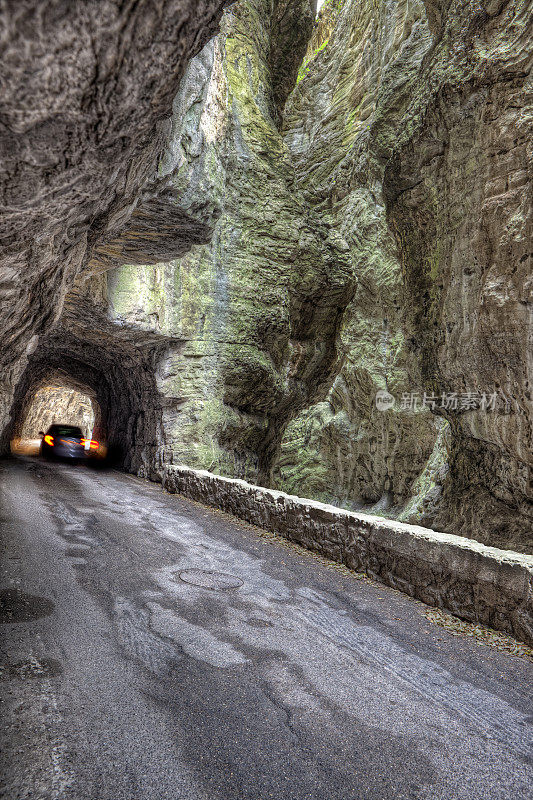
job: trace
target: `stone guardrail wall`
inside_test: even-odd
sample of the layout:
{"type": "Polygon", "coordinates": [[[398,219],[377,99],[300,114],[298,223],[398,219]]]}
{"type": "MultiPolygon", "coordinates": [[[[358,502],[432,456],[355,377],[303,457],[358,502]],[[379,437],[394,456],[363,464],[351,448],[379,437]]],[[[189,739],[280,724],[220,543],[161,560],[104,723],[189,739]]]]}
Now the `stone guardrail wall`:
{"type": "Polygon", "coordinates": [[[230,513],[247,522],[276,533],[307,548],[389,585],[432,606],[441,607],[464,619],[507,632],[533,647],[533,557],[485,546],[472,540],[378,517],[351,512],[328,505],[253,485],[241,480],[227,478],[182,466],[168,466],[162,483],[166,490],[230,513]]]}

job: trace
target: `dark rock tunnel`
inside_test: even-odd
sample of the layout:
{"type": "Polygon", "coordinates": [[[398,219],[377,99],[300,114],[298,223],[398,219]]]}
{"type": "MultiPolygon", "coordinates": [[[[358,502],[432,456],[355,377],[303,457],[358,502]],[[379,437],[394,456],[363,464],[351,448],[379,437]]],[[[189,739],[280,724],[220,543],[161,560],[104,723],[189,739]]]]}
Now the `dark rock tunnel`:
{"type": "Polygon", "coordinates": [[[128,341],[113,341],[113,346],[107,348],[97,344],[81,340],[63,330],[47,337],[30,359],[15,393],[12,418],[4,434],[3,446],[21,434],[23,425],[36,393],[43,386],[52,383],[80,391],[91,399],[95,413],[93,437],[106,443],[108,451],[107,464],[121,469],[157,479],[154,469],[158,437],[157,433],[161,420],[161,406],[155,384],[153,363],[160,348],[149,341],[144,347],[134,346],[128,341]]]}

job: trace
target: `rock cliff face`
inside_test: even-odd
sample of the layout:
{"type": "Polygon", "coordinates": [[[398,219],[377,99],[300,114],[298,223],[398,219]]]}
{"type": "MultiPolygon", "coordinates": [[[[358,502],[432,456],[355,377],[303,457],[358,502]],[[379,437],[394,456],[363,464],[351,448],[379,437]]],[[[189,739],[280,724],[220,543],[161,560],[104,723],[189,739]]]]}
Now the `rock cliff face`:
{"type": "MultiPolygon", "coordinates": [[[[101,150],[90,203],[74,208],[72,195],[55,190],[44,239],[28,237],[35,258],[10,239],[9,264],[31,263],[27,282],[12,285],[14,308],[7,383],[18,409],[27,408],[36,389],[56,374],[98,401],[101,429],[127,469],[158,479],[170,463],[183,463],[356,509],[360,508],[502,546],[532,551],[532,414],[530,366],[532,349],[530,137],[527,110],[531,52],[528,2],[328,0],[313,27],[314,5],[310,0],[240,0],[224,11],[218,35],[198,52],[216,23],[216,3],[204,3],[181,30],[187,44],[172,44],[152,19],[124,34],[125,72],[140,83],[131,99],[119,79],[104,114],[112,130],[138,129],[106,162],[101,150]],[[146,72],[136,63],[135,36],[161,41],[146,72]],[[166,83],[159,58],[177,66],[166,83]],[[175,87],[170,120],[162,112],[175,87]]],[[[15,220],[44,219],[42,205],[27,203],[15,220]]],[[[20,425],[20,414],[12,414],[4,439],[20,425]]],[[[92,150],[75,164],[90,170],[92,150]]],[[[68,15],[54,24],[65,31],[72,22],[68,15]]]]}
{"type": "MultiPolygon", "coordinates": [[[[287,68],[280,77],[272,72],[284,51],[304,53],[310,26],[279,26],[280,6],[267,0],[249,0],[235,4],[224,16],[219,37],[190,64],[174,103],[172,134],[158,173],[169,178],[186,209],[204,203],[206,217],[216,219],[212,241],[176,261],[143,271],[129,265],[108,277],[109,298],[117,320],[125,324],[137,324],[180,340],[168,350],[158,373],[158,388],[165,398],[163,424],[168,445],[164,458],[244,476],[262,483],[269,483],[284,427],[291,417],[327,390],[338,367],[338,334],[343,312],[355,286],[353,272],[343,237],[309,207],[291,186],[292,168],[280,129],[280,80],[287,90],[287,68]],[[271,43],[274,35],[278,54],[274,58],[271,43]]],[[[302,21],[309,20],[309,3],[291,3],[293,16],[299,4],[302,21]]],[[[290,74],[295,85],[298,62],[290,74]]]]}
{"type": "Polygon", "coordinates": [[[531,210],[529,73],[531,68],[530,3],[447,3],[396,3],[393,10],[385,3],[337,3],[326,46],[317,40],[317,54],[290,100],[286,117],[287,137],[301,188],[314,206],[331,209],[352,250],[359,288],[342,326],[348,357],[325,402],[303,412],[288,428],[283,444],[277,482],[298,493],[326,497],[332,492],[344,504],[376,502],[395,516],[501,545],[532,550],[532,402],[528,362],[531,354],[531,210]],[[376,389],[387,389],[398,400],[388,412],[378,412],[372,401],[376,389]],[[405,406],[427,397],[431,412],[400,411],[403,392],[405,406]]]}
{"type": "Polygon", "coordinates": [[[423,499],[433,501],[437,492],[430,475],[446,467],[433,463],[442,449],[443,426],[427,409],[401,410],[399,402],[387,411],[376,406],[376,393],[388,392],[400,401],[402,394],[421,389],[420,362],[410,345],[411,328],[405,324],[405,286],[395,240],[387,220],[383,185],[385,169],[402,125],[423,58],[432,42],[423,3],[326,3],[301,71],[300,80],[287,105],[285,116],[285,138],[295,170],[295,186],[315,213],[328,220],[349,244],[350,261],[357,279],[357,290],[344,316],[340,336],[346,358],[327,395],[292,420],[285,433],[276,472],[276,484],[292,492],[356,508],[367,507],[375,511],[400,516],[409,501],[410,517],[420,515],[423,499]]]}
{"type": "Polygon", "coordinates": [[[425,387],[432,392],[449,391],[496,394],[495,409],[451,407],[440,411],[450,422],[449,476],[443,488],[443,499],[432,523],[496,543],[533,547],[533,478],[533,407],[531,390],[532,310],[531,80],[531,3],[455,3],[432,24],[433,47],[421,66],[420,77],[407,110],[407,119],[384,175],[389,223],[397,239],[407,292],[406,310],[416,339],[425,387]]]}
{"type": "Polygon", "coordinates": [[[40,431],[46,432],[50,425],[57,422],[80,426],[85,437],[91,436],[94,427],[95,415],[91,400],[88,396],[75,390],[71,390],[61,387],[45,386],[36,392],[31,406],[28,410],[21,433],[22,438],[36,438],[40,431]]]}

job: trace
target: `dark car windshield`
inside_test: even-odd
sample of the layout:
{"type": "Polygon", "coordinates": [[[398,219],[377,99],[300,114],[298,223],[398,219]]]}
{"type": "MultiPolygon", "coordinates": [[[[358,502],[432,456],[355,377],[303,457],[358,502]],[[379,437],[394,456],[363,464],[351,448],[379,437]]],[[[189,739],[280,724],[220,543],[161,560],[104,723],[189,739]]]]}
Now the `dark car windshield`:
{"type": "Polygon", "coordinates": [[[49,428],[49,433],[61,436],[69,436],[81,438],[83,433],[79,427],[71,426],[66,426],[54,425],[49,428]]]}

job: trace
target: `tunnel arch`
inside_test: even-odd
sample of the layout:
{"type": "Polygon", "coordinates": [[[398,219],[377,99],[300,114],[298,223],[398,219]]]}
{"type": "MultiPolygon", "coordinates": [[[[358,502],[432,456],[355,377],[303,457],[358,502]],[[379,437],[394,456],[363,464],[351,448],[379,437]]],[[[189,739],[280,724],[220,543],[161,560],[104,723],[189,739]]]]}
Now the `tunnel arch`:
{"type": "Polygon", "coordinates": [[[89,397],[95,410],[95,420],[93,431],[103,439],[108,436],[107,423],[107,414],[102,413],[101,394],[97,389],[97,375],[91,376],[85,380],[80,379],[72,368],[72,363],[67,358],[62,357],[66,367],[60,368],[44,358],[34,358],[28,366],[17,392],[18,396],[10,432],[11,437],[15,438],[21,435],[28,413],[36,395],[41,389],[47,386],[59,386],[79,392],[89,397]]]}
{"type": "Polygon", "coordinates": [[[107,444],[111,463],[127,471],[157,480],[161,457],[159,451],[165,445],[161,422],[162,400],[155,382],[158,361],[166,344],[150,337],[132,342],[126,334],[122,337],[115,335],[106,341],[101,330],[95,331],[94,339],[80,338],[75,331],[67,331],[62,327],[41,340],[35,352],[31,355],[25,371],[17,387],[12,418],[6,431],[4,445],[21,433],[25,418],[37,391],[44,386],[58,384],[81,392],[90,398],[99,414],[95,421],[93,436],[107,444]]]}

